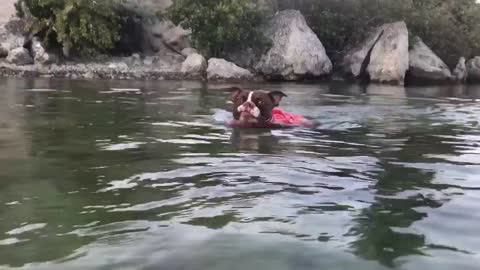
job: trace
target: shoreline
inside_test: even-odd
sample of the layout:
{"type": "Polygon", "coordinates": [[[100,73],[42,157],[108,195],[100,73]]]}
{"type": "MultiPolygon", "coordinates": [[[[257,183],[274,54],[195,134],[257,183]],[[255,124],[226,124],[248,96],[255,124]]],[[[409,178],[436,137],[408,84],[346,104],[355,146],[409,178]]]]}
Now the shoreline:
{"type": "MultiPolygon", "coordinates": [[[[251,79],[236,79],[208,80],[205,75],[184,73],[174,69],[165,69],[149,67],[119,67],[114,64],[84,63],[76,62],[65,64],[35,65],[16,65],[0,61],[0,77],[7,78],[23,78],[27,79],[38,78],[72,79],[103,80],[159,80],[182,81],[195,81],[213,84],[221,84],[225,83],[229,84],[268,83],[326,83],[339,82],[360,85],[378,85],[393,86],[388,84],[371,82],[367,83],[338,76],[332,76],[328,78],[293,81],[287,81],[267,80],[257,74],[251,79]]],[[[423,82],[419,83],[408,83],[399,87],[420,86],[444,86],[467,85],[479,85],[475,83],[460,84],[453,82],[432,82],[428,83],[423,82]]]]}
{"type": "Polygon", "coordinates": [[[5,63],[0,63],[0,77],[28,78],[54,78],[77,79],[110,79],[133,80],[147,79],[152,80],[195,80],[204,81],[205,79],[200,75],[185,74],[179,71],[148,68],[122,68],[110,67],[106,65],[91,63],[86,64],[80,63],[59,65],[55,64],[49,65],[28,65],[22,66],[5,63]]]}
{"type": "Polygon", "coordinates": [[[117,80],[161,80],[184,81],[195,81],[212,83],[216,84],[229,83],[248,83],[267,82],[260,76],[256,75],[250,79],[222,79],[208,80],[205,74],[198,74],[184,73],[174,67],[170,68],[166,67],[138,66],[127,66],[122,62],[111,62],[106,64],[102,64],[93,62],[74,62],[59,64],[39,65],[41,64],[29,65],[21,65],[11,64],[4,61],[0,61],[0,77],[11,78],[47,78],[70,79],[94,79],[117,80]]]}

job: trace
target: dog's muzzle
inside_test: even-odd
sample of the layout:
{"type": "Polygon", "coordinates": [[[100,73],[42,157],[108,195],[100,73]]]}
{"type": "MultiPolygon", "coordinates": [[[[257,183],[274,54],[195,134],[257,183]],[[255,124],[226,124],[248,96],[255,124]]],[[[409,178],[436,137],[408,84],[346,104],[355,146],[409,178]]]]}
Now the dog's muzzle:
{"type": "Polygon", "coordinates": [[[252,100],[253,92],[250,92],[247,101],[242,104],[242,105],[238,107],[238,111],[240,114],[240,120],[245,121],[252,122],[256,122],[260,116],[261,113],[260,110],[255,104],[252,100]]]}

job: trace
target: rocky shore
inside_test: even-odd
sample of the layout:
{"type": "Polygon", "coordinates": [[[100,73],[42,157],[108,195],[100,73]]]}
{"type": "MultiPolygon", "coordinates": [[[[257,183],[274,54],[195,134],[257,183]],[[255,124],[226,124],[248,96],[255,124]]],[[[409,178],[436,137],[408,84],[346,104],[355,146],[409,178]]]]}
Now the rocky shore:
{"type": "Polygon", "coordinates": [[[25,31],[26,22],[13,16],[8,20],[0,20],[0,76],[19,77],[44,77],[67,78],[106,79],[203,80],[212,82],[219,81],[270,80],[285,81],[297,81],[307,79],[328,79],[332,77],[335,69],[335,76],[349,80],[400,85],[420,83],[434,84],[476,82],[480,82],[480,56],[467,61],[463,56],[453,71],[418,37],[409,41],[409,32],[404,22],[381,25],[359,44],[353,44],[346,49],[342,60],[335,63],[330,60],[321,41],[310,28],[302,14],[295,10],[286,10],[277,13],[265,27],[265,35],[270,41],[271,46],[260,55],[254,54],[255,48],[238,53],[226,59],[207,59],[190,46],[188,31],[168,21],[163,21],[157,18],[143,22],[134,30],[141,30],[141,39],[135,41],[132,33],[129,42],[137,42],[134,47],[139,48],[138,52],[126,57],[106,57],[92,61],[72,60],[46,50],[41,42],[35,38],[30,38],[25,31]]]}

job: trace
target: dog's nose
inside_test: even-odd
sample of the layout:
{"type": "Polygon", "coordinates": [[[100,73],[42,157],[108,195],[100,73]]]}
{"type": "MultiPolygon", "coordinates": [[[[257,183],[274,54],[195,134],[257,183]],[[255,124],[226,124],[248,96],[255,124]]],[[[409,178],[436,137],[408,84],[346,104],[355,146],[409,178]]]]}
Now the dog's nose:
{"type": "Polygon", "coordinates": [[[256,105],[252,102],[247,101],[245,104],[246,107],[250,108],[254,108],[256,105]]]}
{"type": "Polygon", "coordinates": [[[248,102],[243,103],[242,105],[238,107],[238,111],[241,112],[249,112],[249,113],[255,110],[256,109],[256,105],[252,102],[246,101],[248,102]]]}

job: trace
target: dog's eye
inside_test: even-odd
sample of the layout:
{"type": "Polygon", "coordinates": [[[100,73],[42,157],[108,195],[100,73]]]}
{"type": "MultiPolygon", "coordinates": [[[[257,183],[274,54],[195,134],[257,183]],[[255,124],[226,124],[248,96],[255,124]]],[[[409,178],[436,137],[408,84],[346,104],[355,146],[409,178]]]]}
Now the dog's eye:
{"type": "Polygon", "coordinates": [[[263,105],[265,103],[261,100],[260,100],[256,103],[259,105],[263,105]]]}

